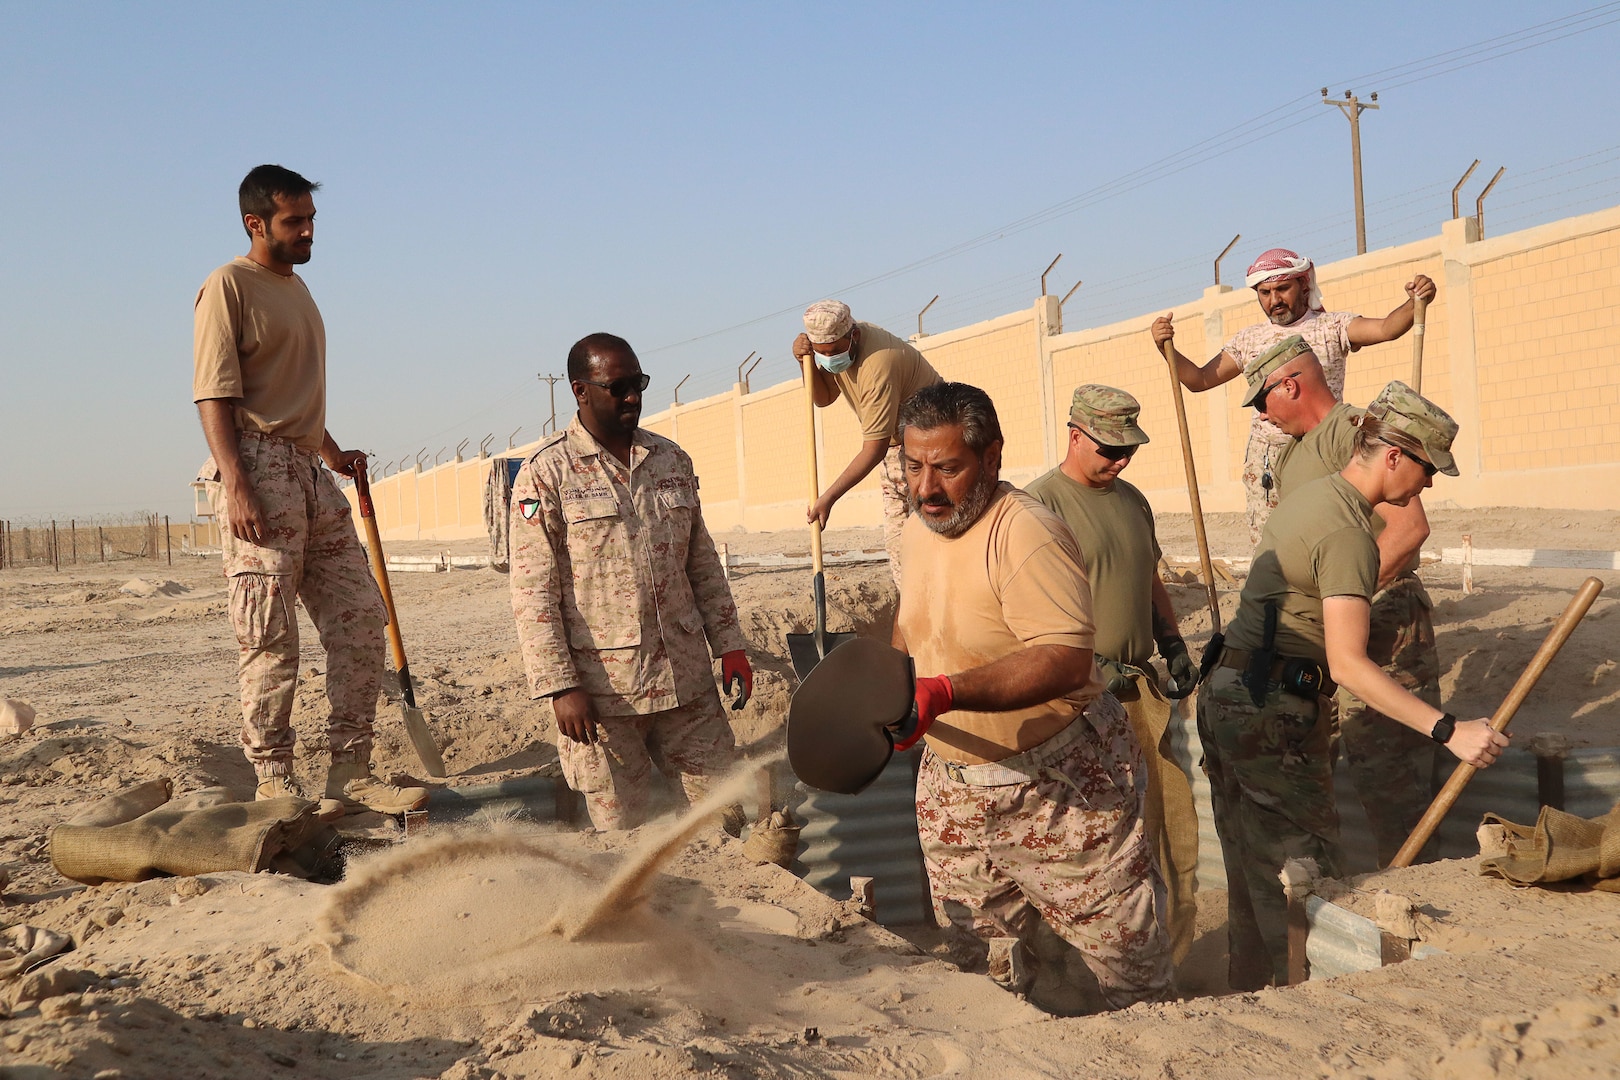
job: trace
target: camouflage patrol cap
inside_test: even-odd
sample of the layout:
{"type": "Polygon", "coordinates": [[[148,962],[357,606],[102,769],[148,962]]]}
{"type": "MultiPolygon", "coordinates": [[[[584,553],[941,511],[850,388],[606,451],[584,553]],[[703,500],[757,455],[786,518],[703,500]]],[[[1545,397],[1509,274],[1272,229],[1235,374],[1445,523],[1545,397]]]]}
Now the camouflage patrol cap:
{"type": "Polygon", "coordinates": [[[1429,461],[1448,476],[1460,475],[1450,448],[1459,430],[1458,423],[1443,410],[1403,382],[1397,380],[1389,383],[1367,408],[1367,414],[1394,427],[1420,442],[1429,461]]]}
{"type": "Polygon", "coordinates": [[[1076,388],[1071,401],[1070,423],[1079,427],[1095,438],[1099,444],[1111,446],[1134,446],[1148,443],[1150,439],[1137,422],[1141,404],[1130,394],[1120,389],[1098,384],[1085,384],[1076,388]]]}
{"type": "Polygon", "coordinates": [[[1288,336],[1262,353],[1245,372],[1248,388],[1241,407],[1250,407],[1259,396],[1269,376],[1302,354],[1314,352],[1300,335],[1288,336]]]}

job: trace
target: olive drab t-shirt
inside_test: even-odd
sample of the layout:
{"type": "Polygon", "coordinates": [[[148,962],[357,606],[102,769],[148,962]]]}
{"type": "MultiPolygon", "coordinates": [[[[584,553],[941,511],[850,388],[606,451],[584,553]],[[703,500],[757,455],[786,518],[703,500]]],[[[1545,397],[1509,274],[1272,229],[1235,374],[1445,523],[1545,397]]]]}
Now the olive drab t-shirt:
{"type": "Polygon", "coordinates": [[[886,440],[890,446],[897,444],[897,419],[900,406],[916,391],[942,380],[915,346],[870,323],[857,322],[859,341],[853,350],[855,363],[843,373],[828,373],[856,414],[861,427],[863,441],[886,440]]]}
{"type": "Polygon", "coordinates": [[[1313,481],[1293,491],[1268,518],[1243,590],[1238,611],[1227,632],[1227,645],[1250,652],[1263,646],[1265,602],[1276,601],[1279,614],[1274,648],[1278,656],[1309,658],[1327,664],[1322,601],[1329,597],[1358,596],[1369,600],[1376,592],[1380,557],[1370,526],[1372,506],[1346,479],[1336,474],[1313,481]]]}
{"type": "Polygon", "coordinates": [[[237,429],[278,436],[316,453],[321,449],[325,432],[325,336],[323,319],[306,285],[297,275],[282,276],[243,256],[214,271],[201,287],[195,303],[194,368],[194,401],[234,398],[237,429]]]}
{"type": "Polygon", "coordinates": [[[1366,410],[1340,402],[1333,407],[1317,426],[1300,438],[1291,440],[1277,460],[1274,470],[1279,500],[1312,481],[1341,471],[1347,466],[1353,455],[1357,429],[1353,421],[1366,410]]]}
{"type": "MultiPolygon", "coordinates": [[[[1003,482],[989,507],[966,533],[951,539],[932,532],[917,513],[904,524],[901,543],[904,576],[897,621],[918,677],[955,674],[983,666],[1034,645],[1058,645],[1092,651],[1094,634],[1090,592],[1082,560],[1067,526],[1033,497],[1003,482]]],[[[932,751],[952,763],[978,764],[999,760],[1033,747],[1067,727],[1103,689],[1092,661],[1088,679],[1079,689],[1063,697],[1008,712],[951,711],[939,716],[925,737],[932,751]]]]}
{"type": "Polygon", "coordinates": [[[1097,655],[1142,668],[1150,663],[1155,646],[1152,613],[1152,585],[1161,555],[1151,508],[1138,489],[1119,478],[1106,489],[1091,488],[1055,468],[1028,485],[1025,490],[1058,515],[1069,527],[1079,547],[1092,591],[1097,655]]]}

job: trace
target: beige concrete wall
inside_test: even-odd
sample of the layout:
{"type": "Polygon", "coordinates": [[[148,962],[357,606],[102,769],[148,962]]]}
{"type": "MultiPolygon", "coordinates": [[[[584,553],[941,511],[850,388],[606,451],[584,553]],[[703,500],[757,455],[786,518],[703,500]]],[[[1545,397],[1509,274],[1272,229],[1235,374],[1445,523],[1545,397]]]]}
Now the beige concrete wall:
{"type": "MultiPolygon", "coordinates": [[[[1445,222],[1437,236],[1318,267],[1318,278],[1329,308],[1381,317],[1404,300],[1404,283],[1420,272],[1439,282],[1439,296],[1428,309],[1423,388],[1462,424],[1456,449],[1462,476],[1438,479],[1432,499],[1469,507],[1500,505],[1620,510],[1620,207],[1480,241],[1472,219],[1445,222]]],[[[1056,463],[1065,444],[1068,400],[1075,385],[1092,381],[1122,387],[1139,398],[1152,442],[1137,455],[1128,475],[1162,511],[1186,510],[1187,494],[1168,371],[1147,333],[1157,310],[1109,325],[1064,332],[1056,298],[1042,296],[1029,309],[915,340],[944,377],[982,386],[996,402],[1006,438],[1005,475],[1023,484],[1056,463]]],[[[804,390],[795,380],[748,394],[741,388],[643,418],[646,428],[679,441],[695,461],[710,529],[775,529],[802,525],[808,492],[808,443],[804,390]]],[[[382,479],[372,485],[384,538],[449,539],[482,535],[481,501],[487,458],[382,479]]],[[[1241,468],[1252,412],[1241,408],[1241,380],[1203,395],[1183,394],[1205,510],[1242,509],[1241,468]]],[[[1201,361],[1214,355],[1233,333],[1264,318],[1249,289],[1213,288],[1173,308],[1180,350],[1201,361]]],[[[1411,379],[1410,336],[1351,354],[1345,398],[1364,404],[1391,378],[1411,379]]],[[[862,441],[851,409],[839,403],[817,412],[818,471],[823,486],[847,464],[862,441]]],[[[875,477],[869,477],[834,509],[835,525],[876,525],[881,517],[875,477]]]]}

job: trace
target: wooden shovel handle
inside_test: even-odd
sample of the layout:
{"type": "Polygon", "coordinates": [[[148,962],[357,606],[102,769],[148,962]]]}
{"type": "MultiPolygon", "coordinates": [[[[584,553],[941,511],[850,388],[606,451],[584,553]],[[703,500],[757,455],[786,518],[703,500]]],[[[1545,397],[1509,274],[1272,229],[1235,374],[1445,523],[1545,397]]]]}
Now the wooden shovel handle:
{"type": "MultiPolygon", "coordinates": [[[[815,422],[814,377],[814,355],[802,359],[807,409],[808,467],[809,501],[812,506],[820,497],[815,422]]],[[[811,537],[813,573],[819,576],[823,571],[823,553],[821,524],[818,518],[811,523],[811,537]]]]}
{"type": "Polygon", "coordinates": [[[1165,341],[1161,349],[1168,365],[1171,382],[1171,391],[1177,416],[1191,512],[1212,621],[1212,632],[1217,635],[1223,630],[1212,565],[1201,507],[1201,502],[1181,384],[1177,369],[1173,342],[1165,341]]]}
{"type": "MultiPolygon", "coordinates": [[[[1603,589],[1603,582],[1590,576],[1578,590],[1490,721],[1490,726],[1498,732],[1505,732],[1515,714],[1548,666],[1603,589]]],[[[1396,868],[1409,866],[1456,802],[1463,789],[1478,770],[1465,762],[1459,762],[1451,776],[1390,864],[1396,868]]]]}
{"type": "Polygon", "coordinates": [[[388,620],[387,633],[396,672],[408,672],[404,648],[398,625],[382,544],[369,489],[369,480],[363,470],[356,470],[355,478],[360,514],[366,530],[369,561],[384,602],[388,620]]]}
{"type": "Polygon", "coordinates": [[[1429,301],[1421,297],[1414,297],[1414,322],[1412,330],[1413,340],[1413,363],[1411,385],[1413,390],[1421,394],[1422,390],[1422,370],[1426,323],[1426,311],[1429,301]]]}

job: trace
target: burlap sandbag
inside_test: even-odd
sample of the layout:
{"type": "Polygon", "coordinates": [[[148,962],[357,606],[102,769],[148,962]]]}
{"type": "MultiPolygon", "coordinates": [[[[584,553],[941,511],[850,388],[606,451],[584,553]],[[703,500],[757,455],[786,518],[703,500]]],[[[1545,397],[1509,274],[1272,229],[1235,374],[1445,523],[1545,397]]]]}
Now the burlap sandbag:
{"type": "Polygon", "coordinates": [[[173,783],[168,777],[160,777],[102,798],[64,823],[70,826],[101,827],[116,825],[133,820],[169,802],[172,795],[173,783]]]}
{"type": "Polygon", "coordinates": [[[1592,819],[1584,819],[1544,805],[1533,828],[1519,825],[1491,813],[1484,816],[1485,825],[1499,824],[1506,833],[1507,853],[1481,859],[1481,874],[1496,874],[1519,884],[1551,883],[1584,878],[1597,890],[1620,893],[1620,801],[1608,814],[1592,819]]]}
{"type": "Polygon", "coordinates": [[[163,875],[185,876],[227,871],[258,872],[267,868],[280,852],[303,845],[322,825],[314,816],[318,803],[287,797],[253,802],[234,802],[194,809],[161,807],[133,820],[108,827],[61,825],[51,832],[50,851],[53,866],[65,877],[91,885],[112,881],[139,881],[163,875]]]}
{"type": "Polygon", "coordinates": [[[1154,843],[1169,899],[1169,931],[1173,961],[1179,963],[1187,956],[1196,936],[1197,908],[1198,820],[1191,782],[1170,750],[1169,726],[1175,706],[1162,693],[1153,674],[1121,664],[1132,685],[1118,695],[1142,749],[1148,776],[1144,827],[1154,843]]]}

